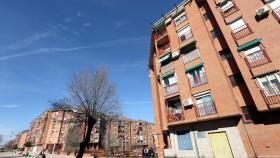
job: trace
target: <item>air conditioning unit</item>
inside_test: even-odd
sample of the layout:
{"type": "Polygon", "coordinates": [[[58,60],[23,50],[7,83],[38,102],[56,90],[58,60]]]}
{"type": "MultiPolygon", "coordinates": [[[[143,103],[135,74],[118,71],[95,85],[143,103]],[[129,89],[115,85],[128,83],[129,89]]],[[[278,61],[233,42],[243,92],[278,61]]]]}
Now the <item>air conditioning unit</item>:
{"type": "Polygon", "coordinates": [[[189,98],[184,101],[184,105],[185,107],[189,107],[193,105],[192,99],[190,98],[189,98]]]}
{"type": "Polygon", "coordinates": [[[265,5],[266,6],[264,6],[257,10],[256,11],[257,16],[261,17],[262,16],[268,13],[269,11],[269,7],[265,5]]]}
{"type": "Polygon", "coordinates": [[[180,55],[179,51],[174,51],[176,52],[172,52],[172,59],[179,57],[179,53],[180,55]]]}

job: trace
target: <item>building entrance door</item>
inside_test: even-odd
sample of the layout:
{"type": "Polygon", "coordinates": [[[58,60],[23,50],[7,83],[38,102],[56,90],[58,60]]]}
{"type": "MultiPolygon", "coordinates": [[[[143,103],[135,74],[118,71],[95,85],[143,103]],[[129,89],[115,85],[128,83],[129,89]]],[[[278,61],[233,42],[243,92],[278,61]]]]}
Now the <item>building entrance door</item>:
{"type": "Polygon", "coordinates": [[[228,140],[226,133],[227,132],[220,132],[218,133],[209,133],[209,137],[211,144],[213,152],[215,158],[233,158],[232,152],[228,140]]]}

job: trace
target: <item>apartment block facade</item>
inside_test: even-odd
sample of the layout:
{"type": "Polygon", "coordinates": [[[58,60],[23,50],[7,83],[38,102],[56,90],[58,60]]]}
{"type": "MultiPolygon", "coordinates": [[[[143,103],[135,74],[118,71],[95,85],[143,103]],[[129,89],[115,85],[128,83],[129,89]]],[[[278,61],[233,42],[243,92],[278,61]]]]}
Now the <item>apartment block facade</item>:
{"type": "Polygon", "coordinates": [[[28,132],[28,130],[24,130],[24,131],[18,133],[16,136],[14,144],[16,144],[18,148],[19,149],[23,149],[24,148],[24,144],[25,144],[28,132]]]}
{"type": "Polygon", "coordinates": [[[149,60],[150,77],[152,90],[154,114],[156,147],[160,157],[265,157],[280,156],[280,132],[280,78],[279,74],[280,64],[280,55],[278,51],[280,47],[280,0],[185,0],[153,24],[149,60]]]}

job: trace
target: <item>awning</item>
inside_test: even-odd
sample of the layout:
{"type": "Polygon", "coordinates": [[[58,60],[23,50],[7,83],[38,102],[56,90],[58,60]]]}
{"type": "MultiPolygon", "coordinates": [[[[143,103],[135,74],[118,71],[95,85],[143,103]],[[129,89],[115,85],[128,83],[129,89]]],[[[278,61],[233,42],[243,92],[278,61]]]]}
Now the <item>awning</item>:
{"type": "Polygon", "coordinates": [[[256,44],[261,42],[262,39],[260,38],[256,38],[256,39],[242,45],[237,48],[238,52],[239,52],[243,50],[244,50],[244,49],[256,44]]]}
{"type": "Polygon", "coordinates": [[[175,71],[171,71],[173,72],[169,72],[167,73],[162,75],[161,78],[164,78],[171,75],[175,73],[175,71]]]}
{"type": "Polygon", "coordinates": [[[184,70],[187,72],[194,69],[199,67],[203,65],[204,63],[205,62],[200,62],[202,63],[197,64],[186,69],[184,70]]]}
{"type": "Polygon", "coordinates": [[[161,63],[166,60],[170,58],[171,57],[171,53],[168,54],[162,57],[160,57],[158,63],[161,63]]]}

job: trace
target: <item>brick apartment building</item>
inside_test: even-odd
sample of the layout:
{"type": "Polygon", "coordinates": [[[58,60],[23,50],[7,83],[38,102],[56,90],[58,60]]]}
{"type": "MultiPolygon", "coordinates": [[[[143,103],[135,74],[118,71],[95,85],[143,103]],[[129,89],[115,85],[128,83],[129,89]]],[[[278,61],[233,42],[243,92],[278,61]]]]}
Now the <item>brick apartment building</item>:
{"type": "Polygon", "coordinates": [[[207,157],[273,157],[280,157],[280,114],[279,110],[280,106],[280,56],[279,52],[280,46],[280,0],[185,0],[153,24],[149,60],[150,77],[152,90],[155,124],[155,134],[157,149],[160,157],[207,157]]]}
{"type": "Polygon", "coordinates": [[[24,131],[18,133],[16,136],[14,144],[17,144],[18,149],[23,149],[24,148],[24,144],[25,144],[28,132],[28,130],[24,130],[24,131]]]}
{"type": "Polygon", "coordinates": [[[112,155],[126,155],[130,154],[130,156],[133,155],[142,155],[143,148],[146,147],[150,147],[154,148],[154,125],[145,121],[139,120],[133,120],[123,117],[119,117],[115,118],[111,118],[109,121],[108,125],[109,133],[109,137],[110,151],[112,155]]]}

